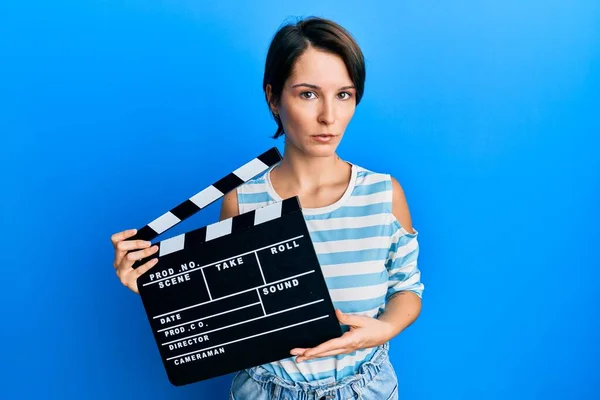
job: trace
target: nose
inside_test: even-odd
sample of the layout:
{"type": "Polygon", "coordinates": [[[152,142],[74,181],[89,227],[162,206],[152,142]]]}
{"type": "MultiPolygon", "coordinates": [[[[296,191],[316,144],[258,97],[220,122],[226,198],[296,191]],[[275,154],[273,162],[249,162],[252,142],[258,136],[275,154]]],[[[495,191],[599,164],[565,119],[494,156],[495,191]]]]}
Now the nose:
{"type": "Polygon", "coordinates": [[[335,107],[333,101],[326,99],[322,101],[318,119],[320,123],[327,125],[332,125],[335,121],[335,107]]]}

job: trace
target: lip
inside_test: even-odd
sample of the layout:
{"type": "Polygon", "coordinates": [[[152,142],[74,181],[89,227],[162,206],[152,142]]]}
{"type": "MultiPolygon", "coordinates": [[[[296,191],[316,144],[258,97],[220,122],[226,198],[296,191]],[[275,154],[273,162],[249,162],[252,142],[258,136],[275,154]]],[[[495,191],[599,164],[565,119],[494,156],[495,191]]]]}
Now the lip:
{"type": "Polygon", "coordinates": [[[318,135],[311,135],[311,138],[316,141],[320,143],[327,143],[331,141],[336,136],[332,134],[320,134],[318,135]]]}

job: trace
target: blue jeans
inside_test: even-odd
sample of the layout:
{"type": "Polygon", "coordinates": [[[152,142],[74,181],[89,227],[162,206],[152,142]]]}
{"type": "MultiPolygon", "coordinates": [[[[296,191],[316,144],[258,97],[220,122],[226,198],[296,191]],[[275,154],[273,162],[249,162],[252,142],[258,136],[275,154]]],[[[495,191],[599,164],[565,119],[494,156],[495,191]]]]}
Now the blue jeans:
{"type": "Polygon", "coordinates": [[[398,382],[396,374],[388,356],[388,344],[386,343],[377,350],[370,361],[364,363],[355,375],[347,377],[336,383],[333,378],[310,382],[295,382],[276,377],[261,366],[239,371],[234,377],[230,389],[229,400],[334,400],[360,399],[367,400],[398,400],[398,382]]]}

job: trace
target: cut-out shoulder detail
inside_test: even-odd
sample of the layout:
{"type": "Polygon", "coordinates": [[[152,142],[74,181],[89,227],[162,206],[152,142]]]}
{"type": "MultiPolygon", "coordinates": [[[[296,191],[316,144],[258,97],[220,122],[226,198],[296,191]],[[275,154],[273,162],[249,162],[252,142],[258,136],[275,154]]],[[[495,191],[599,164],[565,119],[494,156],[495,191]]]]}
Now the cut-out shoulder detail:
{"type": "Polygon", "coordinates": [[[413,227],[410,212],[404,191],[400,184],[393,176],[389,175],[390,179],[392,183],[393,192],[392,201],[392,206],[393,214],[401,228],[409,234],[413,234],[416,232],[413,227]]]}

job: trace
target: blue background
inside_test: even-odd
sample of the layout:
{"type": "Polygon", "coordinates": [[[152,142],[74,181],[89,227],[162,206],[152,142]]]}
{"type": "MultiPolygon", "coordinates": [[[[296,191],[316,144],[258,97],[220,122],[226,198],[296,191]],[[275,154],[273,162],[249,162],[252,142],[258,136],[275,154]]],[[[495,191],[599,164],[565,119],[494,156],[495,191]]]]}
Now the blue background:
{"type": "MultiPolygon", "coordinates": [[[[122,286],[114,273],[111,233],[141,226],[266,149],[284,142],[268,138],[276,130],[260,91],[268,41],[288,16],[317,15],[332,18],[349,29],[362,47],[367,60],[366,92],[339,150],[342,157],[370,169],[394,174],[406,191],[415,227],[420,231],[422,277],[425,285],[423,313],[417,322],[393,340],[391,355],[401,381],[400,394],[403,399],[596,399],[600,397],[599,263],[598,258],[600,179],[600,3],[596,1],[450,1],[230,2],[131,0],[82,1],[5,1],[0,4],[0,148],[2,252],[0,342],[2,358],[0,398],[197,399],[226,398],[231,375],[175,389],[166,379],[139,297],[122,286]]],[[[220,202],[170,231],[166,237],[216,221],[220,202]]]]}

